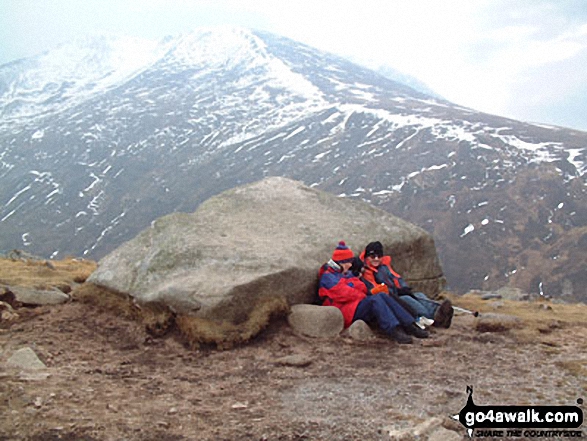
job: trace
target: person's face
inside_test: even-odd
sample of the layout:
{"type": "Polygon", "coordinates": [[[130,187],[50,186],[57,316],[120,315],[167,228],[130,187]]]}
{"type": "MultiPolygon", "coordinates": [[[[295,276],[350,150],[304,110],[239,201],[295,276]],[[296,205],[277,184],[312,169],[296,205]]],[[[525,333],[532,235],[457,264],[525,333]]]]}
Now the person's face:
{"type": "Polygon", "coordinates": [[[342,272],[345,273],[349,271],[352,266],[352,262],[347,262],[345,263],[341,263],[340,265],[342,269],[342,272]]]}
{"type": "Polygon", "coordinates": [[[370,253],[366,258],[367,263],[371,266],[377,268],[381,263],[381,255],[380,255],[376,253],[370,253]]]}

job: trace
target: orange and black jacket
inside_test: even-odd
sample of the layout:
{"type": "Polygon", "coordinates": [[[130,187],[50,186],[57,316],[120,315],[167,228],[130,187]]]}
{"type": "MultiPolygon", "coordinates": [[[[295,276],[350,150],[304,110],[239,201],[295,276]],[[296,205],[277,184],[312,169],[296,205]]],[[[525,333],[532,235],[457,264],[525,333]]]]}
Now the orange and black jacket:
{"type": "Polygon", "coordinates": [[[362,279],[370,292],[375,285],[383,283],[388,286],[391,294],[396,294],[400,288],[408,286],[401,276],[401,275],[394,271],[391,265],[391,256],[382,256],[380,266],[376,268],[368,264],[365,257],[365,252],[363,251],[360,256],[360,258],[364,264],[364,271],[362,277],[362,279]]]}

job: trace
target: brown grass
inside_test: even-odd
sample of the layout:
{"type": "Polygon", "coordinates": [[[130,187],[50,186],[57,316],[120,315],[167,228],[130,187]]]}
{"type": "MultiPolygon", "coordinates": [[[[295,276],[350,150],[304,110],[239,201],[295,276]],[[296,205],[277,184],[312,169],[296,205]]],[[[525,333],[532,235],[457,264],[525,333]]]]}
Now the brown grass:
{"type": "Polygon", "coordinates": [[[157,303],[143,304],[139,304],[129,295],[115,292],[106,288],[89,283],[85,283],[72,292],[72,299],[91,305],[96,308],[114,313],[127,319],[139,321],[145,326],[145,330],[150,334],[157,337],[165,335],[168,331],[172,329],[174,324],[174,314],[165,306],[157,303]]]}
{"type": "Polygon", "coordinates": [[[286,314],[289,310],[286,300],[279,297],[265,298],[259,301],[245,321],[236,325],[227,321],[217,321],[185,315],[177,315],[164,305],[156,303],[138,304],[129,295],[117,293],[102,287],[87,283],[75,290],[71,295],[74,299],[104,310],[118,314],[128,319],[140,321],[144,326],[146,331],[153,336],[160,337],[176,329],[190,348],[197,348],[203,345],[215,345],[220,349],[227,349],[237,344],[245,343],[255,336],[268,325],[272,317],[286,314]]]}
{"type": "Polygon", "coordinates": [[[183,315],[177,317],[176,322],[180,332],[192,348],[196,348],[203,344],[214,344],[220,349],[227,349],[235,345],[247,342],[265,328],[267,327],[272,317],[288,314],[289,307],[285,299],[280,297],[272,297],[260,300],[249,315],[246,321],[238,324],[234,324],[226,321],[221,322],[183,315]]]}
{"type": "Polygon", "coordinates": [[[474,311],[479,311],[481,316],[485,313],[493,313],[509,315],[517,317],[521,320],[521,326],[513,333],[522,341],[536,341],[537,335],[542,342],[553,330],[573,326],[587,326],[587,304],[570,304],[554,303],[548,300],[526,301],[516,301],[503,299],[499,300],[500,307],[496,309],[493,301],[482,300],[478,295],[470,294],[459,296],[449,293],[442,293],[442,296],[450,299],[454,305],[474,311]]]}
{"type": "Polygon", "coordinates": [[[20,286],[38,289],[47,289],[56,288],[68,293],[75,284],[83,283],[96,268],[97,266],[96,262],[71,258],[55,261],[41,260],[0,258],[0,285],[13,286],[20,286]]]}

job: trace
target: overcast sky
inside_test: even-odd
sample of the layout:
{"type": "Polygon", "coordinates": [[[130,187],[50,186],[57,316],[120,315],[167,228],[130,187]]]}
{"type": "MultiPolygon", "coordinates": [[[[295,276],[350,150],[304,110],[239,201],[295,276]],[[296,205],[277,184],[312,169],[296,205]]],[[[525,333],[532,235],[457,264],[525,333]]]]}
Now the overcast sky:
{"type": "Polygon", "coordinates": [[[103,32],[155,38],[187,32],[201,26],[228,24],[269,31],[345,57],[371,67],[388,66],[419,79],[438,94],[455,103],[482,111],[525,121],[547,123],[587,130],[587,0],[232,0],[0,0],[0,64],[38,54],[74,37],[88,33],[103,32]]]}

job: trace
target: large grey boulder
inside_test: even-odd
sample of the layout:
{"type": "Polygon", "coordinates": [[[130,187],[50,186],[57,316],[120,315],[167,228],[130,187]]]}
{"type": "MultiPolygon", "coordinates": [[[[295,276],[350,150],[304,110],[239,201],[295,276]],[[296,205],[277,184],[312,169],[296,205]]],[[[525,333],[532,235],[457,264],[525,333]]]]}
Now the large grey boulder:
{"type": "Polygon", "coordinates": [[[424,230],[363,202],[352,201],[319,191],[285,178],[271,177],[255,183],[227,191],[206,201],[192,214],[174,213],[154,221],[149,228],[102,259],[88,282],[134,297],[138,303],[162,302],[179,313],[214,319],[227,319],[238,322],[246,319],[246,314],[262,299],[273,296],[283,296],[291,305],[311,302],[316,294],[319,266],[328,260],[339,241],[344,239],[357,255],[368,242],[379,239],[393,254],[395,266],[415,288],[420,288],[433,297],[443,288],[444,280],[433,240],[424,230]]]}

